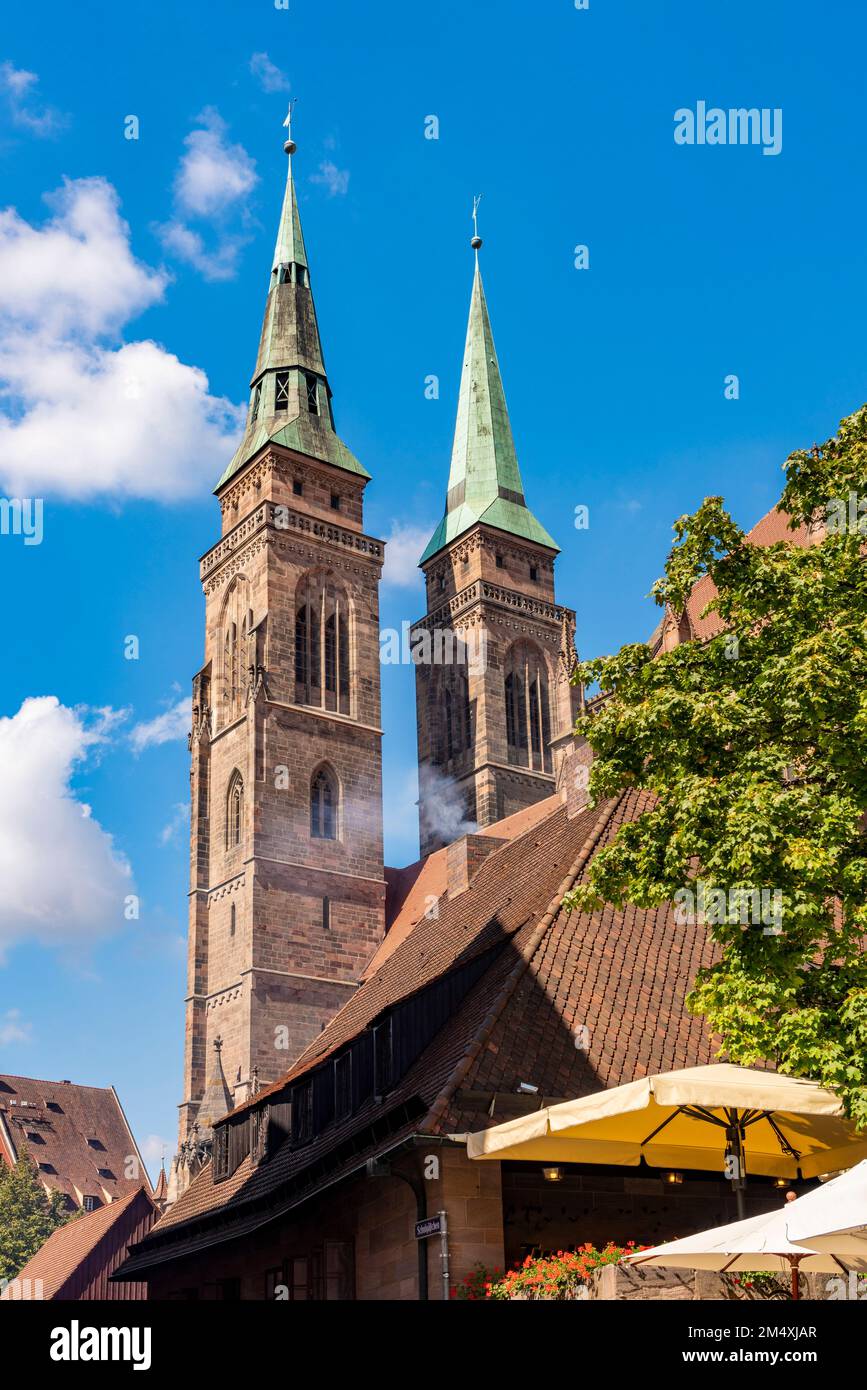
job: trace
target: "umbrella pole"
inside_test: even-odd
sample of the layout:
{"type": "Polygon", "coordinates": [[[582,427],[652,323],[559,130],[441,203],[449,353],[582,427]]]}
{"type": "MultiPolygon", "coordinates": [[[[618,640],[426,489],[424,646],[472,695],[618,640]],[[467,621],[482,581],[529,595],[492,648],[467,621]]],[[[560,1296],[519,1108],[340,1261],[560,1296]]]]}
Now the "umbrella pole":
{"type": "Polygon", "coordinates": [[[800,1297],[799,1284],[799,1274],[800,1256],[789,1256],[791,1271],[791,1294],[792,1300],[798,1301],[800,1297]]]}

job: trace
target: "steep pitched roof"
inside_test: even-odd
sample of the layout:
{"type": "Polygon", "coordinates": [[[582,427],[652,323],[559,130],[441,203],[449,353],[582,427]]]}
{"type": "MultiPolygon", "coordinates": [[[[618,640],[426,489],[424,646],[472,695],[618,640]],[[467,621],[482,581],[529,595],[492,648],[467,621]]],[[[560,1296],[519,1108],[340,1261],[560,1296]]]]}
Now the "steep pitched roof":
{"type": "Polygon", "coordinates": [[[287,176],[255,369],[251,383],[251,400],[244,437],[217,485],[217,493],[257,453],[271,441],[367,479],[370,475],[335,432],[331,403],[331,392],[325,367],[292,169],[295,146],[291,139],[283,146],[288,158],[287,176]],[[281,410],[276,407],[276,375],[279,370],[288,378],[287,397],[281,410]],[[318,411],[308,410],[306,377],[310,374],[317,380],[318,411]]]}
{"type": "MultiPolygon", "coordinates": [[[[689,597],[683,617],[683,630],[680,640],[694,640],[705,641],[720,634],[725,628],[716,611],[705,615],[704,610],[718,592],[710,576],[704,575],[694,586],[689,597]]],[[[768,546],[782,542],[803,548],[811,544],[810,529],[803,523],[794,529],[790,528],[788,514],[774,507],[747,532],[747,538],[750,543],[760,546],[768,546]]],[[[655,648],[661,641],[667,618],[663,616],[647,643],[655,648]]]]}
{"type": "MultiPolygon", "coordinates": [[[[111,1263],[113,1268],[120,1262],[121,1252],[114,1241],[103,1253],[100,1248],[113,1230],[130,1218],[134,1207],[140,1203],[145,1215],[148,1208],[154,1215],[156,1210],[148,1191],[142,1186],[138,1186],[110,1204],[76,1217],[54,1231],[16,1277],[17,1284],[42,1282],[42,1297],[47,1300],[63,1296],[67,1285],[73,1280],[86,1261],[111,1263]]],[[[9,1302],[15,1298],[15,1286],[9,1286],[0,1297],[9,1302]]],[[[66,1296],[75,1297],[75,1292],[67,1292],[66,1296]]]]}
{"type": "Polygon", "coordinates": [[[123,1268],[125,1275],[259,1225],[311,1196],[322,1185],[358,1169],[367,1157],[416,1132],[443,1135],[488,1124],[486,1105],[497,1090],[514,1093],[521,1079],[538,1087],[540,1096],[580,1096],[650,1072],[712,1061],[713,1047],[700,1022],[687,1016],[684,1001],[699,965],[711,959],[704,927],[677,924],[673,907],[568,915],[560,909],[561,897],[624,820],[634,819],[649,802],[644,794],[627,793],[617,801],[568,817],[562,804],[519,837],[488,855],[466,891],[452,901],[444,898],[435,921],[423,917],[345,1005],[288,1075],[234,1113],[260,1106],[354,1038],[384,1011],[457,965],[491,951],[484,973],[383,1103],[369,1100],[348,1119],[331,1124],[302,1150],[285,1144],[257,1167],[247,1158],[230,1178],[214,1184],[209,1164],[123,1268]],[[590,1029],[586,1052],[576,1046],[576,1028],[590,1029]]]}
{"type": "Polygon", "coordinates": [[[558,545],[527,508],[477,255],[476,260],[445,511],[421,558],[422,565],[443,547],[479,522],[558,551],[558,545]]]}
{"type": "Polygon", "coordinates": [[[101,1205],[144,1184],[150,1191],[150,1182],[114,1088],[102,1088],[2,1074],[0,1078],[0,1159],[5,1148],[12,1149],[7,1158],[14,1162],[22,1145],[26,1145],[34,1162],[39,1166],[39,1178],[47,1188],[64,1192],[76,1206],[82,1206],[85,1195],[95,1197],[101,1205]],[[138,1160],[138,1176],[131,1178],[125,1177],[130,1156],[138,1160]]]}

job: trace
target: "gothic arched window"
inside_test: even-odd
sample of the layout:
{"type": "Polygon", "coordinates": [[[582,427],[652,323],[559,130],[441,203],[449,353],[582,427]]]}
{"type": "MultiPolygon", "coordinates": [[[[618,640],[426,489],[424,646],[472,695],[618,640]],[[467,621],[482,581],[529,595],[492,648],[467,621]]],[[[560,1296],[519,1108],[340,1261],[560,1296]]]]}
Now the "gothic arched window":
{"type": "Polygon", "coordinates": [[[312,837],[322,839],[337,839],[338,803],[339,795],[337,781],[330,769],[321,766],[314,775],[311,784],[310,821],[312,837]]]}
{"type": "Polygon", "coordinates": [[[510,763],[546,772],[551,770],[550,735],[550,703],[546,665],[540,651],[531,643],[522,641],[514,644],[507,653],[504,684],[507,743],[510,763]]]}
{"type": "Polygon", "coordinates": [[[222,632],[223,636],[222,667],[222,722],[228,722],[242,713],[244,701],[244,680],[248,659],[248,637],[253,625],[253,614],[248,605],[248,586],[245,577],[239,576],[230,588],[223,606],[222,632]]]}
{"type": "Polygon", "coordinates": [[[243,824],[243,799],[244,793],[243,780],[239,772],[235,771],[230,779],[227,798],[226,837],[226,846],[230,849],[240,844],[243,824]]]}
{"type": "Polygon", "coordinates": [[[316,706],[344,714],[350,714],[351,673],[349,604],[344,590],[324,575],[306,575],[298,586],[295,629],[295,662],[296,700],[300,703],[316,706]]]}

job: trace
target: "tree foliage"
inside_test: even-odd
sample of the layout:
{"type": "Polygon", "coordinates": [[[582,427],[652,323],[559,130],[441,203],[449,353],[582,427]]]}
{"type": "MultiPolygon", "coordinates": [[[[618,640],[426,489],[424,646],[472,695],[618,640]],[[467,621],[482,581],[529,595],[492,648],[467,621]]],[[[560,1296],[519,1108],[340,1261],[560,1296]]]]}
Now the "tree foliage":
{"type": "Polygon", "coordinates": [[[44,1243],[53,1231],[70,1219],[71,1213],[67,1210],[65,1194],[55,1190],[47,1193],[38,1175],[38,1170],[26,1147],[22,1145],[16,1164],[10,1167],[0,1160],[0,1279],[12,1279],[18,1275],[28,1261],[44,1243]]]}
{"type": "Polygon", "coordinates": [[[648,789],[656,800],[594,858],[587,880],[569,895],[568,906],[592,910],[604,902],[654,907],[701,883],[721,889],[736,903],[732,890],[778,892],[782,911],[779,935],[731,910],[709,925],[719,959],[700,973],[687,1003],[723,1041],[723,1054],[741,1065],[769,1058],[783,1072],[812,1078],[840,1092],[849,1115],[867,1127],[867,834],[867,410],[866,406],[843,422],[835,439],[789,456],[780,507],[792,527],[811,526],[811,544],[752,545],[716,496],[674,524],[675,542],[653,596],[677,620],[696,584],[709,576],[717,593],[703,611],[716,612],[725,628],[709,640],[691,640],[653,658],[648,645],[627,645],[615,655],[583,663],[577,677],[611,694],[598,712],[579,718],[577,728],[595,750],[589,789],[594,802],[631,787],[648,789]]]}

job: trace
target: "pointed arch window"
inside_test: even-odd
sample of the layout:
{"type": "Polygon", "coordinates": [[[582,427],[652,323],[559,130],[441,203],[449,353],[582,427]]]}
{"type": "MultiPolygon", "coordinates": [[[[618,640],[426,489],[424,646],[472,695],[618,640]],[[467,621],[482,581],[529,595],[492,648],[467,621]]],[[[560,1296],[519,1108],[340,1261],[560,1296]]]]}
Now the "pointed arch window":
{"type": "Polygon", "coordinates": [[[259,413],[261,398],[261,382],[255,386],[252,403],[251,418],[251,424],[256,422],[259,413]]]}
{"type": "Polygon", "coordinates": [[[243,823],[244,785],[240,773],[236,770],[230,779],[227,797],[226,838],[227,850],[240,845],[243,823]]]}
{"type": "Polygon", "coordinates": [[[275,412],[281,413],[288,411],[289,397],[289,372],[277,372],[275,382],[275,412]]]}
{"type": "Polygon", "coordinates": [[[507,742],[509,762],[538,771],[551,772],[550,736],[550,701],[546,665],[540,651],[532,643],[520,642],[511,646],[506,659],[504,686],[507,742]]]}
{"type": "Polygon", "coordinates": [[[299,585],[296,611],[295,634],[296,701],[345,714],[350,714],[351,672],[349,605],[344,590],[323,576],[310,575],[299,585]]]}
{"type": "Polygon", "coordinates": [[[338,814],[338,786],[336,778],[328,767],[320,767],[314,775],[311,784],[310,818],[311,826],[311,834],[313,838],[334,840],[338,838],[337,832],[338,814]]]}
{"type": "Polygon", "coordinates": [[[249,605],[248,586],[245,578],[241,575],[233,584],[227,595],[223,609],[222,630],[223,634],[222,667],[222,719],[224,724],[242,713],[244,701],[244,675],[248,660],[252,660],[247,651],[249,634],[253,626],[253,615],[249,605]]]}

